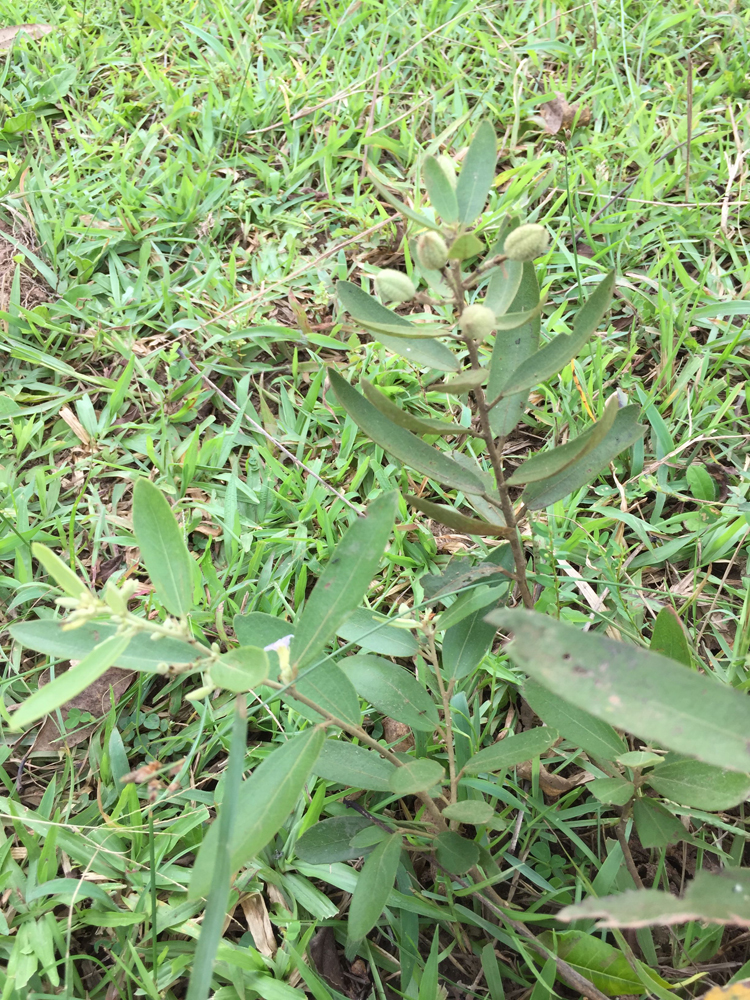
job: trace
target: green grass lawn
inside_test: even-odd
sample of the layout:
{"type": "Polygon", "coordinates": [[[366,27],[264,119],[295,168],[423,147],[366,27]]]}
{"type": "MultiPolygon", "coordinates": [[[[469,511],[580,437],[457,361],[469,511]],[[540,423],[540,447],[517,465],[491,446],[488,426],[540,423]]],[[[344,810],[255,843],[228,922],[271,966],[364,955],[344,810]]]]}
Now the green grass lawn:
{"type": "MultiPolygon", "coordinates": [[[[747,691],[750,609],[748,585],[750,192],[747,177],[750,11],[740,0],[473,3],[360,0],[350,3],[85,3],[80,6],[0,2],[2,26],[44,22],[51,32],[0,46],[0,638],[5,706],[36,690],[48,661],[10,641],[9,624],[56,613],[49,581],[31,555],[31,542],[47,543],[97,589],[107,581],[137,580],[144,615],[155,611],[138,563],[130,516],[132,480],[144,473],[170,495],[203,575],[194,632],[209,643],[231,643],[233,615],[257,610],[291,622],[353,514],[388,487],[410,492],[422,482],[364,438],[325,385],[325,362],[355,381],[363,372],[421,415],[443,416],[447,396],[429,388],[424,370],[386,352],[337,313],[334,281],[365,277],[383,266],[412,269],[410,233],[372,187],[363,160],[402,192],[426,152],[460,155],[483,118],[496,127],[499,177],[479,227],[490,242],[508,212],[547,226],[553,241],[538,265],[547,336],[564,331],[578,303],[611,267],[618,275],[610,321],[583,356],[535,394],[508,451],[513,455],[566,441],[618,389],[643,408],[646,438],[631,450],[622,479],[609,474],[524,524],[539,610],[642,644],[661,606],[677,609],[699,662],[721,679],[747,691]],[[572,130],[547,131],[554,116],[544,106],[556,93],[579,110],[572,130]]],[[[0,744],[4,841],[0,846],[0,998],[184,998],[202,909],[185,898],[186,876],[221,788],[231,725],[228,695],[191,704],[192,680],[137,674],[92,693],[67,715],[67,750],[51,722],[0,744]],[[155,758],[166,768],[159,787],[118,779],[155,758]]],[[[329,793],[319,780],[272,845],[239,879],[216,974],[217,1000],[292,1000],[311,988],[300,956],[319,925],[337,926],[345,886],[339,871],[327,885],[304,875],[293,846],[329,793]],[[272,956],[249,950],[267,906],[279,946],[272,956]]],[[[524,919],[544,930],[545,915],[591,889],[623,888],[606,811],[579,786],[546,801],[538,777],[516,777],[497,802],[508,829],[491,844],[524,919]]],[[[440,977],[451,997],[500,997],[498,962],[509,998],[550,997],[549,970],[534,976],[519,944],[456,896],[466,914],[442,925],[440,977]]],[[[488,551],[484,542],[452,535],[403,505],[370,604],[385,613],[424,601],[424,575],[439,573],[455,552],[488,551]]],[[[737,932],[693,923],[661,936],[640,930],[628,943],[686,997],[731,978],[747,960],[737,932]]],[[[748,831],[742,810],[694,819],[695,846],[642,854],[646,881],[676,890],[713,850],[740,864],[748,831]]],[[[465,684],[466,709],[485,742],[492,742],[516,701],[516,674],[499,648],[465,684]]],[[[412,923],[394,909],[391,936],[367,946],[365,978],[346,981],[343,995],[397,997],[412,923]]],[[[251,716],[248,767],[301,722],[296,712],[276,701],[251,716]]],[[[416,969],[429,955],[433,922],[423,914],[416,969]]],[[[454,419],[469,419],[465,405],[453,402],[454,419]]],[[[563,754],[549,768],[561,771],[574,759],[563,754]]],[[[440,900],[425,875],[423,898],[440,900]]]]}

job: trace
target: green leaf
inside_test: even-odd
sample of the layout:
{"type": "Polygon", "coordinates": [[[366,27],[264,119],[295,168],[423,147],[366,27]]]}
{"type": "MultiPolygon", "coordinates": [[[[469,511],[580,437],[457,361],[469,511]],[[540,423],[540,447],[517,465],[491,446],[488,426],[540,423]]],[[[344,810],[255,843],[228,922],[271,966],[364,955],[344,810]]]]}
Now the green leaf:
{"type": "Polygon", "coordinates": [[[641,407],[633,405],[624,407],[617,412],[613,426],[601,442],[584,456],[570,465],[562,471],[541,482],[528,484],[521,497],[531,511],[543,509],[574,492],[588,483],[623,451],[642,437],[645,427],[637,422],[641,407]]]}
{"type": "Polygon", "coordinates": [[[502,390],[505,397],[528,390],[556,374],[581,351],[595,331],[609,307],[615,285],[615,275],[612,271],[597,287],[575,317],[572,334],[558,335],[538,351],[525,359],[509,377],[502,390]]]}
{"type": "Polygon", "coordinates": [[[38,689],[17,708],[12,715],[12,730],[17,731],[25,729],[32,724],[60,707],[82,692],[107,671],[127,647],[129,642],[129,637],[125,635],[113,635],[98,645],[80,662],[38,689]]]}
{"type": "Polygon", "coordinates": [[[509,538],[512,531],[505,526],[487,522],[462,514],[454,509],[445,505],[437,504],[411,494],[406,494],[404,499],[418,510],[426,514],[434,520],[462,533],[483,536],[509,538]]]}
{"type": "Polygon", "coordinates": [[[479,826],[488,823],[495,816],[495,810],[490,803],[479,800],[465,800],[445,807],[442,814],[446,819],[469,825],[479,826]]]}
{"type": "Polygon", "coordinates": [[[299,838],[295,845],[295,851],[300,860],[309,864],[319,864],[324,865],[353,860],[362,856],[364,851],[349,844],[352,838],[364,829],[371,828],[372,824],[367,818],[357,815],[345,815],[332,817],[316,823],[299,838]]]}
{"type": "Polygon", "coordinates": [[[647,848],[663,848],[669,844],[690,838],[680,820],[659,803],[647,798],[637,798],[633,804],[633,818],[636,831],[642,847],[647,848]]]}
{"type": "Polygon", "coordinates": [[[475,256],[483,252],[485,248],[485,244],[472,233],[464,233],[456,238],[449,247],[448,252],[449,259],[462,261],[475,256]]]}
{"type": "Polygon", "coordinates": [[[441,782],[445,773],[444,769],[437,761],[426,758],[420,758],[399,768],[395,768],[390,777],[390,787],[392,792],[401,797],[419,792],[426,791],[441,782]]]}
{"type": "Polygon", "coordinates": [[[484,494],[484,487],[479,478],[405,429],[395,425],[353,388],[334,369],[329,369],[330,380],[339,402],[365,434],[395,457],[411,467],[441,482],[470,494],[484,494]]]}
{"type": "Polygon", "coordinates": [[[382,913],[394,883],[400,856],[402,841],[401,834],[393,834],[376,847],[366,860],[361,871],[350,903],[348,925],[348,937],[353,942],[362,940],[376,924],[382,913]]]}
{"type": "Polygon", "coordinates": [[[577,437],[559,446],[533,456],[524,462],[506,481],[509,485],[520,485],[545,480],[561,472],[594,449],[606,438],[613,426],[619,409],[617,397],[613,395],[607,403],[602,418],[577,437]]]}
{"type": "Polygon", "coordinates": [[[540,942],[548,947],[607,996],[617,997],[628,994],[639,995],[644,994],[644,987],[637,973],[632,969],[623,953],[616,947],[598,938],[579,930],[564,932],[543,931],[539,936],[540,942]]]}
{"type": "Polygon", "coordinates": [[[38,543],[33,543],[31,547],[34,556],[58,585],[68,596],[79,599],[86,596],[91,596],[91,592],[63,560],[45,545],[38,543]]]}
{"type": "Polygon", "coordinates": [[[635,795],[635,787],[633,783],[618,777],[596,779],[586,784],[588,789],[601,803],[620,806],[624,806],[635,795]]]}
{"type": "Polygon", "coordinates": [[[561,699],[534,680],[528,680],[523,687],[523,696],[529,706],[548,726],[557,731],[567,740],[593,757],[608,761],[621,760],[621,756],[628,750],[625,742],[608,723],[586,712],[577,706],[561,699]]]}
{"type": "Polygon", "coordinates": [[[579,919],[599,918],[598,927],[642,927],[654,925],[673,925],[695,920],[715,924],[730,924],[750,927],[750,870],[745,868],[732,868],[718,872],[698,871],[695,879],[688,885],[683,899],[669,893],[650,889],[627,892],[598,899],[592,897],[578,904],[566,907],[555,916],[566,922],[579,919]]]}
{"type": "Polygon", "coordinates": [[[417,417],[406,411],[391,401],[389,397],[365,379],[360,379],[360,385],[366,398],[385,416],[398,425],[419,434],[442,435],[450,435],[455,436],[467,434],[467,428],[438,419],[417,417]]]}
{"type": "Polygon", "coordinates": [[[563,699],[650,742],[744,774],[750,772],[750,719],[747,696],[710,677],[697,674],[662,656],[554,620],[535,613],[505,610],[492,612],[487,619],[500,628],[514,631],[515,637],[508,650],[512,660],[547,689],[563,699]]]}
{"type": "MultiPolygon", "coordinates": [[[[537,350],[540,334],[540,317],[536,314],[528,323],[511,331],[500,331],[496,332],[490,364],[486,395],[489,402],[493,402],[505,388],[513,371],[537,350]]],[[[525,408],[528,391],[514,396],[507,396],[495,404],[489,415],[494,435],[507,437],[517,425],[525,408]]],[[[522,275],[517,292],[510,306],[511,311],[518,312],[530,311],[539,305],[540,297],[535,269],[531,261],[522,264],[522,275]]]]}
{"type": "MultiPolygon", "coordinates": [[[[237,799],[235,823],[230,844],[232,870],[236,870],[256,856],[276,834],[287,818],[302,791],[325,742],[325,732],[317,727],[311,727],[277,748],[257,766],[248,780],[242,785],[237,799]]],[[[195,861],[189,889],[189,898],[193,899],[207,895],[211,887],[213,864],[218,846],[218,824],[214,823],[209,829],[195,861]]]]}
{"type": "Polygon", "coordinates": [[[458,363],[452,351],[445,345],[433,340],[425,341],[419,339],[420,328],[383,305],[357,285],[348,281],[338,281],[337,286],[337,295],[342,307],[363,325],[379,326],[377,337],[388,349],[419,364],[425,364],[441,371],[454,371],[458,369],[458,363]],[[393,329],[404,330],[397,337],[388,331],[393,329]]]}
{"type": "Polygon", "coordinates": [[[727,770],[674,754],[669,754],[663,763],[656,766],[648,775],[648,784],[661,795],[677,804],[714,812],[733,808],[746,800],[750,792],[750,776],[727,770]]]}
{"type": "Polygon", "coordinates": [[[447,176],[438,162],[434,157],[430,156],[425,159],[423,167],[423,177],[428,194],[433,207],[440,218],[446,223],[450,225],[458,222],[458,204],[456,194],[447,176]]]}
{"type": "Polygon", "coordinates": [[[523,275],[523,263],[518,261],[505,261],[493,270],[485,292],[484,305],[495,313],[497,318],[506,314],[510,308],[517,294],[523,275]]]}
{"type": "Polygon", "coordinates": [[[540,314],[544,304],[541,300],[534,308],[520,312],[507,313],[496,317],[496,324],[495,329],[499,331],[505,331],[517,329],[530,321],[540,314]]]}
{"type": "Polygon", "coordinates": [[[469,369],[461,372],[455,377],[440,383],[434,383],[430,388],[434,391],[439,391],[459,396],[482,385],[487,381],[489,374],[486,369],[469,369]]]}
{"type": "Polygon", "coordinates": [[[380,331],[375,338],[386,347],[391,353],[401,356],[414,365],[430,368],[443,372],[454,372],[459,369],[460,363],[452,351],[444,344],[436,340],[421,340],[417,338],[409,338],[402,336],[394,337],[380,331]]]}
{"type": "Polygon", "coordinates": [[[434,841],[437,863],[451,874],[462,875],[469,871],[479,860],[479,846],[474,842],[463,837],[452,831],[445,831],[437,836],[434,841]]]}
{"type": "Polygon", "coordinates": [[[145,921],[149,917],[146,912],[119,911],[115,912],[100,909],[93,908],[77,912],[76,917],[85,925],[104,928],[134,926],[145,921]]]}
{"type": "Polygon", "coordinates": [[[475,774],[503,770],[537,757],[546,751],[560,737],[556,731],[545,727],[540,727],[512,736],[508,736],[476,753],[463,767],[466,774],[475,774]]]}
{"type": "Polygon", "coordinates": [[[233,626],[236,638],[244,646],[253,646],[264,648],[286,637],[292,633],[293,629],[289,622],[271,615],[259,612],[252,612],[244,615],[238,614],[233,617],[233,626]]]}
{"type": "Polygon", "coordinates": [[[386,716],[408,725],[413,729],[431,733],[439,723],[438,711],[430,695],[409,671],[387,660],[368,654],[361,654],[345,658],[338,664],[352,682],[358,694],[386,716]]]}
{"type": "Polygon", "coordinates": [[[220,687],[236,693],[245,692],[262,683],[269,675],[270,664],[267,654],[262,648],[251,646],[241,646],[222,655],[212,662],[209,669],[211,680],[220,687]]]}
{"type": "Polygon", "coordinates": [[[494,179],[497,154],[495,132],[489,122],[485,121],[480,124],[472,140],[465,158],[457,181],[456,194],[459,221],[465,224],[470,224],[481,214],[494,179]]]}
{"type": "Polygon", "coordinates": [[[393,657],[404,656],[409,657],[415,655],[419,649],[418,643],[409,630],[396,626],[392,620],[381,614],[366,608],[358,608],[337,630],[338,636],[348,642],[352,642],[360,646],[365,651],[393,657]]]}
{"type": "Polygon", "coordinates": [[[692,667],[692,656],[687,634],[681,619],[671,607],[665,606],[658,614],[655,620],[650,645],[651,651],[667,657],[688,667],[692,667]]]}
{"type": "Polygon", "coordinates": [[[354,788],[376,791],[390,792],[390,778],[395,769],[394,765],[382,757],[375,751],[340,740],[329,739],[325,743],[312,769],[314,774],[323,779],[354,788]]]}
{"type": "MultiPolygon", "coordinates": [[[[106,639],[113,637],[117,632],[117,626],[106,622],[89,622],[74,629],[65,629],[66,620],[51,620],[39,619],[10,625],[11,636],[26,647],[50,656],[76,660],[82,660],[106,639]]],[[[182,667],[195,662],[196,670],[210,653],[209,649],[191,645],[183,640],[161,637],[155,641],[146,633],[138,633],[131,637],[124,650],[112,664],[123,668],[156,673],[160,665],[164,663],[182,667]]]]}
{"type": "MultiPolygon", "coordinates": [[[[359,726],[362,720],[359,699],[353,686],[335,663],[331,661],[325,661],[298,678],[294,686],[295,690],[329,713],[354,726],[359,726]]],[[[296,710],[306,718],[316,721],[321,721],[323,716],[296,700],[291,695],[283,694],[284,699],[294,706],[296,710]]]]}
{"type": "Polygon", "coordinates": [[[699,500],[713,502],[716,498],[716,494],[714,480],[703,465],[689,465],[686,471],[686,477],[692,496],[699,500]]]}
{"type": "Polygon", "coordinates": [[[160,599],[169,613],[179,618],[188,614],[193,605],[193,562],[179,526],[168,502],[161,491],[146,478],[138,478],[133,489],[133,530],[141,552],[141,558],[160,599]]]}
{"type": "Polygon", "coordinates": [[[334,551],[308,599],[296,624],[290,655],[292,664],[299,668],[317,657],[348,615],[360,604],[376,574],[394,523],[398,496],[395,491],[379,496],[369,507],[365,517],[358,517],[348,529],[334,551]]]}
{"type": "Polygon", "coordinates": [[[393,207],[403,215],[420,225],[438,232],[442,232],[442,225],[433,221],[429,217],[410,208],[393,194],[388,189],[375,175],[371,164],[368,164],[368,174],[373,184],[380,195],[393,207]]]}

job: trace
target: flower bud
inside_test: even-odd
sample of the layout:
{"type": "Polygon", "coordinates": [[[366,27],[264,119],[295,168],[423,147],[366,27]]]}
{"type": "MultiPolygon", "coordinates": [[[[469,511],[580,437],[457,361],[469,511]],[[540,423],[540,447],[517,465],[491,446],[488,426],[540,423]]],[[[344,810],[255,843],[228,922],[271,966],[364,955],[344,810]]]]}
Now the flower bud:
{"type": "Polygon", "coordinates": [[[459,325],[462,332],[465,336],[477,341],[482,341],[494,330],[496,323],[495,313],[487,307],[479,304],[471,304],[464,309],[459,319],[459,325]]]}
{"type": "Polygon", "coordinates": [[[383,269],[375,278],[374,284],[377,292],[383,300],[391,302],[404,302],[413,298],[416,294],[416,289],[413,283],[405,273],[391,269],[383,269]]]}
{"type": "Polygon", "coordinates": [[[512,261],[530,261],[545,253],[549,244],[549,235],[545,227],[538,224],[525,224],[512,231],[505,240],[504,253],[512,261]]]}
{"type": "Polygon", "coordinates": [[[450,157],[442,153],[435,158],[449,182],[454,189],[456,188],[457,180],[457,175],[454,162],[450,157]]]}
{"type": "Polygon", "coordinates": [[[444,267],[448,259],[448,246],[442,237],[434,231],[429,231],[420,235],[417,241],[417,258],[422,267],[429,270],[438,270],[444,267]]]}

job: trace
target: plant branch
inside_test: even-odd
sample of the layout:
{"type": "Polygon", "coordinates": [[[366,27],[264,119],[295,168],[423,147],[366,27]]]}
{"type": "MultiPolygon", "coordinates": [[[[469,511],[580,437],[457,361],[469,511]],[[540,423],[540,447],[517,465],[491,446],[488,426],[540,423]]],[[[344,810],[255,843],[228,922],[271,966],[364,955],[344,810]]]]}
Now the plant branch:
{"type": "MultiPolygon", "coordinates": [[[[402,761],[391,751],[385,747],[367,733],[361,727],[353,725],[329,712],[312,700],[300,693],[294,685],[286,685],[267,679],[263,683],[274,690],[284,690],[288,692],[289,696],[310,708],[325,718],[327,722],[341,729],[376,751],[396,767],[404,766],[402,761]]],[[[416,793],[438,829],[447,829],[447,824],[436,805],[427,793],[416,793]]]]}
{"type": "MultiPolygon", "coordinates": [[[[443,708],[445,731],[445,744],[448,758],[450,785],[450,804],[454,804],[457,800],[457,780],[453,731],[450,701],[450,690],[446,689],[434,640],[435,630],[428,622],[422,622],[422,630],[426,637],[428,645],[428,654],[434,670],[443,708]]],[[[453,822],[449,825],[453,827],[453,822]]]]}
{"type": "MultiPolygon", "coordinates": [[[[516,569],[516,579],[524,606],[530,609],[535,605],[526,577],[526,559],[513,508],[505,481],[504,475],[501,449],[497,446],[491,427],[488,409],[482,386],[477,386],[472,391],[475,401],[481,430],[488,452],[495,476],[500,505],[506,524],[512,530],[509,540],[516,569]]],[[[464,342],[468,350],[473,369],[481,369],[476,341],[469,337],[465,337],[464,342]]]]}
{"type": "Polygon", "coordinates": [[[626,867],[635,884],[637,889],[644,889],[645,887],[636,867],[629,845],[626,834],[627,818],[623,811],[623,815],[615,828],[616,836],[624,857],[626,867]]]}

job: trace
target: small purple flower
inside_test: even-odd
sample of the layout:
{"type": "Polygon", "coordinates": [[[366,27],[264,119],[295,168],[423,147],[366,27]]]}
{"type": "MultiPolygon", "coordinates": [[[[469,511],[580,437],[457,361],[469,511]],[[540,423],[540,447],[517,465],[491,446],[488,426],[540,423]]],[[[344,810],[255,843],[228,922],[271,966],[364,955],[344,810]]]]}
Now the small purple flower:
{"type": "Polygon", "coordinates": [[[288,649],[294,634],[289,634],[274,642],[264,647],[264,651],[278,651],[281,649],[288,649]]]}

